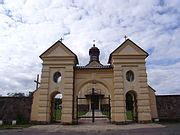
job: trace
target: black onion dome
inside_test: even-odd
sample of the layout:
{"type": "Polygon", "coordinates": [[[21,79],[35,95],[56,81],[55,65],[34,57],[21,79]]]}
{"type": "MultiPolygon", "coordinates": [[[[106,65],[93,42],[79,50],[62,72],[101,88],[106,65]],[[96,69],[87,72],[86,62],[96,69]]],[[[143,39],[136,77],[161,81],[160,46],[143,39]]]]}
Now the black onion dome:
{"type": "Polygon", "coordinates": [[[92,45],[94,46],[89,49],[89,55],[96,53],[98,53],[99,55],[100,52],[98,48],[94,45],[92,45]]]}
{"type": "Polygon", "coordinates": [[[93,48],[92,46],[89,50],[90,60],[90,62],[95,61],[99,62],[99,58],[100,52],[98,48],[94,46],[96,45],[94,43],[93,48]]]}

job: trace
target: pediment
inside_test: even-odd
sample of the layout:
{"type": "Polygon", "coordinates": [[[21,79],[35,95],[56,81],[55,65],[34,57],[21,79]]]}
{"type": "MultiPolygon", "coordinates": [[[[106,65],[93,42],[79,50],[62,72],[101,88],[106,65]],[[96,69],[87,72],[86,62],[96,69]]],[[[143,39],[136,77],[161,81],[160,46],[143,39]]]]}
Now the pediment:
{"type": "Polygon", "coordinates": [[[96,61],[93,61],[91,62],[84,67],[88,68],[98,68],[103,66],[103,65],[96,61]]]}
{"type": "Polygon", "coordinates": [[[135,44],[135,43],[128,39],[129,40],[127,40],[122,44],[114,51],[112,55],[114,54],[117,55],[145,55],[145,56],[149,54],[146,52],[141,48],[135,44]]]}
{"type": "Polygon", "coordinates": [[[72,56],[70,57],[75,57],[78,64],[77,56],[67,47],[62,43],[63,42],[58,41],[55,43],[42,54],[40,56],[41,60],[43,58],[58,57],[68,57],[72,56]]]}
{"type": "Polygon", "coordinates": [[[128,39],[124,42],[110,54],[109,61],[108,63],[110,63],[111,59],[111,57],[115,55],[118,56],[143,56],[147,57],[148,55],[148,53],[141,48],[132,41],[129,39],[128,39]]]}
{"type": "Polygon", "coordinates": [[[52,57],[67,56],[75,56],[64,44],[59,41],[54,44],[41,55],[39,56],[42,57],[52,57]]]}

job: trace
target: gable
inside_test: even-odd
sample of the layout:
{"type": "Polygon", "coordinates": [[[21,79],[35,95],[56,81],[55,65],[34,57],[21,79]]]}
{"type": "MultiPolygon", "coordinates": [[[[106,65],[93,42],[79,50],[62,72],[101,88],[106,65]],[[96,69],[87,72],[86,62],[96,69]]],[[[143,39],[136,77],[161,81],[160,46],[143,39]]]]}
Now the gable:
{"type": "Polygon", "coordinates": [[[64,46],[59,43],[57,43],[55,47],[50,51],[49,50],[49,54],[48,52],[47,55],[48,57],[53,56],[74,56],[72,53],[67,50],[64,46]]]}
{"type": "Polygon", "coordinates": [[[155,90],[149,85],[148,84],[148,89],[154,92],[156,92],[156,90],[155,90]]]}
{"type": "Polygon", "coordinates": [[[89,68],[98,68],[103,66],[103,65],[96,61],[93,61],[89,63],[84,67],[89,68]]]}
{"type": "Polygon", "coordinates": [[[108,63],[110,63],[111,59],[111,58],[113,55],[124,56],[136,56],[140,55],[138,56],[143,56],[147,57],[148,55],[148,53],[141,48],[132,41],[129,39],[128,39],[124,42],[110,54],[109,60],[108,63]]]}
{"type": "Polygon", "coordinates": [[[113,56],[113,54],[124,55],[148,55],[148,53],[143,50],[143,49],[138,46],[133,42],[130,40],[128,39],[118,47],[112,54],[113,56]]]}
{"type": "Polygon", "coordinates": [[[116,50],[117,51],[113,53],[115,54],[122,55],[140,55],[141,51],[140,53],[139,50],[138,50],[133,46],[128,44],[120,49],[116,50]]]}
{"type": "Polygon", "coordinates": [[[62,42],[58,41],[49,48],[42,54],[40,56],[41,60],[42,58],[55,57],[64,57],[62,56],[66,57],[68,56],[75,57],[78,64],[78,60],[76,55],[68,48],[62,43],[62,42]]]}

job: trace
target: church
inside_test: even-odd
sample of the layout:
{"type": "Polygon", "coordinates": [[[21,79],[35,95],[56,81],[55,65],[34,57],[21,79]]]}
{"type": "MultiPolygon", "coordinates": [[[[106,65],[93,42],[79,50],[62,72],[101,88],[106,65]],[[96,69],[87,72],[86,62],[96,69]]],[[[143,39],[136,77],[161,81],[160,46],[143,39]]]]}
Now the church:
{"type": "Polygon", "coordinates": [[[146,63],[146,59],[149,54],[129,39],[126,39],[123,43],[116,48],[109,56],[108,65],[102,65],[99,58],[100,54],[100,50],[94,45],[89,50],[89,62],[84,66],[78,66],[78,56],[74,53],[60,41],[58,41],[54,44],[42,54],[40,56],[43,62],[42,65],[42,69],[40,86],[33,94],[33,100],[31,112],[31,121],[33,122],[50,123],[58,120],[63,124],[72,124],[77,122],[77,121],[93,111],[95,111],[95,119],[97,112],[110,119],[110,122],[117,124],[125,123],[129,121],[133,121],[141,123],[150,122],[157,118],[158,118],[156,105],[155,90],[149,86],[147,82],[146,63]],[[56,100],[56,95],[60,94],[61,96],[60,100],[56,100]]]}

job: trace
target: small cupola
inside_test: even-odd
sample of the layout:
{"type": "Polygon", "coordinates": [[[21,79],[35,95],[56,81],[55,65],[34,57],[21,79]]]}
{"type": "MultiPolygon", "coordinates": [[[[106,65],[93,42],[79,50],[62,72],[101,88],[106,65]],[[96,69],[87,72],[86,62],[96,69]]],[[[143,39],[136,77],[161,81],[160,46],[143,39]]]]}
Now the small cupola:
{"type": "Polygon", "coordinates": [[[97,61],[99,63],[100,62],[99,59],[100,51],[99,50],[95,45],[95,44],[92,45],[94,46],[90,48],[89,51],[90,60],[89,63],[93,61],[97,61]]]}

